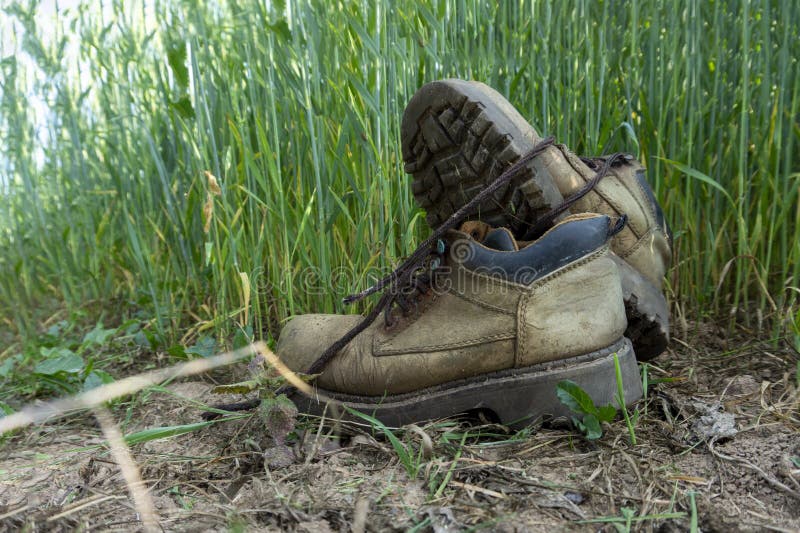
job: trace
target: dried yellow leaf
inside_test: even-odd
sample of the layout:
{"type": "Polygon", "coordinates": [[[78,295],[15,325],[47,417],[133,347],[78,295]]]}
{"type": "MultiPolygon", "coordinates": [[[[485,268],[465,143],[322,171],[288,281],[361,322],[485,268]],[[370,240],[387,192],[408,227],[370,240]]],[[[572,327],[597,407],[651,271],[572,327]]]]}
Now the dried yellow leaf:
{"type": "Polygon", "coordinates": [[[217,196],[221,195],[221,189],[219,185],[216,177],[208,171],[203,171],[206,177],[208,182],[208,187],[210,192],[217,196]]]}

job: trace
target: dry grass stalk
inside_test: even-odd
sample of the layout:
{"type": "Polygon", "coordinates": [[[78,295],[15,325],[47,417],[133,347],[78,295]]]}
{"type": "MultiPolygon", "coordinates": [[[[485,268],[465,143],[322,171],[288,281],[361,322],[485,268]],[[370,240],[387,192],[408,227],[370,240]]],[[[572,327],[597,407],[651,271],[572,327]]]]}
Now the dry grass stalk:
{"type": "Polygon", "coordinates": [[[120,430],[107,409],[98,406],[93,411],[102,431],[108,442],[111,451],[120,469],[126,484],[133,499],[134,505],[138,514],[145,532],[150,533],[159,531],[158,519],[152,499],[142,478],[138,466],[135,462],[120,430]]]}

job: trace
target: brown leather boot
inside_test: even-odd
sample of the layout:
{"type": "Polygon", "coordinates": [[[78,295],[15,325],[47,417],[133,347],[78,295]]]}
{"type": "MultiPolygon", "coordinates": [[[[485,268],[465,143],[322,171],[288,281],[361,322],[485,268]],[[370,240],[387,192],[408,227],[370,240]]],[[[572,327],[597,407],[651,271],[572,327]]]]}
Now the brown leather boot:
{"type": "MultiPolygon", "coordinates": [[[[566,214],[558,208],[566,203],[571,213],[600,213],[615,217],[627,214],[629,225],[611,240],[611,247],[620,268],[628,322],[626,334],[632,341],[638,357],[645,361],[666,350],[669,336],[668,307],[662,292],[663,279],[671,258],[671,236],[662,212],[645,178],[643,166],[630,156],[581,160],[562,145],[552,145],[527,163],[513,180],[477,205],[468,216],[495,226],[507,227],[520,239],[533,238],[566,214]]],[[[413,175],[412,191],[417,201],[426,210],[429,223],[434,229],[541,141],[537,132],[502,95],[482,83],[457,80],[441,80],[424,85],[413,97],[405,110],[401,132],[403,154],[407,172],[413,175]]]]}
{"type": "MultiPolygon", "coordinates": [[[[613,402],[616,389],[614,353],[620,358],[626,404],[641,397],[642,389],[634,352],[624,335],[626,320],[618,268],[608,248],[608,240],[623,227],[621,223],[604,215],[582,214],[569,217],[520,250],[507,228],[494,229],[482,237],[482,242],[461,231],[450,230],[434,244],[424,265],[403,287],[396,288],[383,317],[362,330],[328,362],[313,383],[322,401],[295,393],[292,398],[303,412],[322,413],[327,399],[373,415],[392,426],[438,418],[476,409],[491,410],[507,425],[524,426],[544,415],[569,415],[568,409],[556,399],[556,383],[568,378],[582,386],[599,406],[613,402]]],[[[304,372],[315,365],[321,351],[362,321],[363,316],[310,314],[295,317],[282,329],[276,353],[292,370],[304,372]]]]}

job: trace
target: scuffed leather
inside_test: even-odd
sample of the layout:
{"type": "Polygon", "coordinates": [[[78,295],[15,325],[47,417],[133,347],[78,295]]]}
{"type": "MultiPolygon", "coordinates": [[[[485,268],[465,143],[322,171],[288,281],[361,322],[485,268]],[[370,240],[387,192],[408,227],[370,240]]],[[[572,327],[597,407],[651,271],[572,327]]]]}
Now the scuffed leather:
{"type": "Polygon", "coordinates": [[[554,276],[539,280],[521,300],[519,306],[519,332],[517,343],[516,366],[521,367],[583,354],[611,344],[622,336],[627,326],[618,269],[606,249],[586,257],[557,272],[554,276]]]}
{"type": "MultiPolygon", "coordinates": [[[[611,167],[609,173],[588,193],[570,208],[573,213],[600,213],[615,217],[626,214],[628,218],[628,224],[623,230],[611,239],[610,245],[613,252],[625,259],[660,290],[663,286],[663,278],[671,262],[672,246],[666,223],[652,196],[642,186],[636,173],[644,172],[644,167],[636,159],[611,167]]],[[[567,198],[583,187],[596,174],[584,162],[563,145],[554,145],[535,159],[536,172],[544,172],[554,180],[563,196],[567,198]]]]}

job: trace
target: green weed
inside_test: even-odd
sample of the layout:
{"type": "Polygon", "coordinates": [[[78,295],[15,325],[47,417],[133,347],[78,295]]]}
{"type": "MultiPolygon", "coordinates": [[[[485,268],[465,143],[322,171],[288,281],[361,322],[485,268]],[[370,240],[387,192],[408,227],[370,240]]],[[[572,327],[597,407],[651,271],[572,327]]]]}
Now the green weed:
{"type": "MultiPolygon", "coordinates": [[[[576,383],[570,380],[564,380],[557,383],[556,392],[558,399],[576,415],[572,417],[572,421],[576,428],[580,430],[588,440],[595,440],[601,438],[603,433],[601,422],[612,422],[618,414],[617,408],[610,404],[601,407],[597,406],[587,392],[576,383]]],[[[622,414],[629,432],[629,438],[632,445],[636,445],[635,426],[639,417],[639,411],[637,407],[632,416],[628,411],[626,404],[620,364],[616,352],[614,358],[617,392],[614,398],[622,414]]],[[[648,384],[647,379],[647,368],[645,364],[642,375],[643,385],[646,394],[648,384]]]]}
{"type": "Polygon", "coordinates": [[[431,475],[428,482],[431,494],[429,499],[434,500],[440,498],[451,479],[454,471],[462,454],[466,440],[470,436],[469,432],[464,432],[461,436],[459,443],[449,467],[443,476],[431,475]]]}
{"type": "Polygon", "coordinates": [[[556,394],[561,402],[577,415],[572,417],[573,424],[581,431],[588,440],[596,440],[603,436],[601,422],[612,422],[617,414],[617,410],[614,406],[609,404],[601,407],[596,406],[591,397],[577,384],[570,380],[562,380],[557,385],[556,394]]]}
{"type": "Polygon", "coordinates": [[[12,384],[0,397],[6,398],[44,394],[72,394],[90,389],[114,381],[113,376],[101,367],[107,366],[114,357],[106,354],[117,346],[116,337],[130,325],[126,324],[117,328],[104,328],[101,322],[81,336],[78,328],[66,321],[59,321],[48,328],[45,333],[30,341],[17,353],[6,358],[0,365],[0,380],[12,384]]]}

